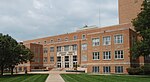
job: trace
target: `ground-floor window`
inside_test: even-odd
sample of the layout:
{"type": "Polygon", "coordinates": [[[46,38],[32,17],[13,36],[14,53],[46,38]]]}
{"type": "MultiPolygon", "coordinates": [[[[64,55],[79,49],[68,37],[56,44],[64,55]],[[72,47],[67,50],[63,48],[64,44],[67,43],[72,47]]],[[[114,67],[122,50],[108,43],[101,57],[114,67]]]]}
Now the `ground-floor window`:
{"type": "Polygon", "coordinates": [[[110,66],[104,66],[103,69],[103,73],[110,73],[111,71],[111,70],[110,66]]]}
{"type": "Polygon", "coordinates": [[[99,66],[93,66],[92,68],[92,72],[95,73],[99,73],[99,66]]]}
{"type": "Polygon", "coordinates": [[[77,67],[77,62],[73,62],[73,67],[77,67]]]}
{"type": "Polygon", "coordinates": [[[19,67],[19,71],[22,71],[22,67],[19,67]]]}
{"type": "Polygon", "coordinates": [[[61,63],[57,63],[57,67],[60,68],[61,68],[61,63]]]}
{"type": "Polygon", "coordinates": [[[115,66],[115,73],[123,73],[123,66],[115,66]]]}
{"type": "Polygon", "coordinates": [[[69,68],[69,62],[65,62],[65,68],[69,68]]]}

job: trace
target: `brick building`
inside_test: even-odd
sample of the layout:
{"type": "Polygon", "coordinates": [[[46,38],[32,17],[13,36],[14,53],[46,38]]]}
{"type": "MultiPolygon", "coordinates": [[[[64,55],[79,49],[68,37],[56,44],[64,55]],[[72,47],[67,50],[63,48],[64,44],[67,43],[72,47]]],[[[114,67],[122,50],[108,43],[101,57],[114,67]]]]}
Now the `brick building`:
{"type": "Polygon", "coordinates": [[[95,26],[89,26],[91,27],[86,26],[74,32],[65,34],[47,37],[32,40],[24,41],[23,43],[34,52],[34,56],[33,61],[25,64],[21,64],[17,66],[18,70],[24,71],[22,70],[27,69],[29,72],[33,69],[37,69],[42,68],[44,67],[48,69],[53,68],[72,69],[77,66],[81,67],[82,68],[86,68],[88,73],[102,73],[100,74],[109,73],[127,73],[126,68],[130,67],[134,65],[144,64],[144,62],[143,58],[141,58],[135,61],[132,60],[130,56],[131,56],[130,51],[129,51],[133,44],[136,39],[136,34],[131,23],[132,19],[135,18],[140,11],[142,0],[119,0],[119,25],[111,26],[107,27],[99,28],[95,26]]]}

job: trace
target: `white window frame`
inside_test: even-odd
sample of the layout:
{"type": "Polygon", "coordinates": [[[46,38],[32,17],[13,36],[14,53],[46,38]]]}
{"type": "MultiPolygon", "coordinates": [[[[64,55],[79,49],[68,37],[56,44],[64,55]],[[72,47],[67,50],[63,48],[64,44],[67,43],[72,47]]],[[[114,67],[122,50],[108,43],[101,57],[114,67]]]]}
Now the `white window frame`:
{"type": "Polygon", "coordinates": [[[100,44],[100,38],[92,38],[92,46],[99,46],[100,44]]]}
{"type": "Polygon", "coordinates": [[[115,59],[124,59],[124,51],[122,50],[115,50],[114,55],[115,53],[115,59]],[[119,53],[120,53],[120,54],[119,55],[119,53]]]}
{"type": "Polygon", "coordinates": [[[95,73],[99,73],[100,71],[99,67],[100,68],[99,66],[93,66],[92,68],[92,72],[95,73]]]}
{"type": "Polygon", "coordinates": [[[84,34],[82,34],[82,40],[85,40],[86,39],[86,35],[84,34]]]}
{"type": "Polygon", "coordinates": [[[98,52],[93,52],[93,60],[99,60],[100,58],[100,53],[98,52]]]}
{"type": "Polygon", "coordinates": [[[73,39],[76,40],[78,39],[77,35],[75,35],[73,39]]]}
{"type": "Polygon", "coordinates": [[[111,36],[104,36],[103,39],[103,45],[111,45],[111,36]],[[109,38],[109,39],[108,40],[108,38],[109,38]]]}
{"type": "Polygon", "coordinates": [[[124,40],[123,35],[122,34],[118,34],[114,36],[114,43],[117,44],[123,44],[124,40]]]}
{"type": "Polygon", "coordinates": [[[111,73],[111,67],[109,66],[103,66],[103,73],[107,74],[111,73]]]}
{"type": "Polygon", "coordinates": [[[103,54],[103,60],[111,60],[111,51],[104,51],[103,54]]]}
{"type": "Polygon", "coordinates": [[[115,66],[115,73],[123,73],[124,69],[123,66],[115,66]]]}
{"type": "Polygon", "coordinates": [[[83,43],[81,46],[82,51],[83,50],[87,50],[87,45],[88,47],[87,43],[83,43]]]}

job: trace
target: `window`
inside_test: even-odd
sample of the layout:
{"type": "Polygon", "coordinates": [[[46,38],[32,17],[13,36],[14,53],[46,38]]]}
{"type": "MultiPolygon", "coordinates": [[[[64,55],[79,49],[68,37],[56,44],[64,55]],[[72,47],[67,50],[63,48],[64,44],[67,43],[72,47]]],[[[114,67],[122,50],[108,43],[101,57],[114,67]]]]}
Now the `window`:
{"type": "Polygon", "coordinates": [[[93,38],[92,41],[92,45],[95,46],[99,46],[100,44],[100,39],[98,38],[93,38]]]}
{"type": "Polygon", "coordinates": [[[66,36],[65,41],[68,41],[68,38],[66,36]]]}
{"type": "Polygon", "coordinates": [[[73,56],[73,61],[77,61],[77,56],[73,56]]]}
{"type": "Polygon", "coordinates": [[[107,74],[111,72],[111,70],[110,66],[104,66],[103,69],[103,73],[106,73],[107,74]]]}
{"type": "Polygon", "coordinates": [[[76,45],[72,45],[73,51],[76,51],[77,49],[77,45],[75,44],[76,45]]]}
{"type": "Polygon", "coordinates": [[[107,52],[103,52],[103,59],[106,60],[110,60],[111,58],[111,52],[109,51],[105,51],[107,52]]]}
{"type": "Polygon", "coordinates": [[[50,40],[50,43],[53,43],[54,41],[55,40],[50,40]]]}
{"type": "Polygon", "coordinates": [[[61,68],[61,63],[57,63],[57,67],[60,68],[61,68]]]}
{"type": "Polygon", "coordinates": [[[69,56],[65,56],[65,61],[69,61],[69,56]]]}
{"type": "Polygon", "coordinates": [[[62,39],[58,38],[58,42],[61,42],[61,40],[62,39]]]}
{"type": "Polygon", "coordinates": [[[93,52],[93,60],[99,60],[99,52],[93,52]]]}
{"type": "Polygon", "coordinates": [[[54,57],[52,55],[50,58],[50,62],[54,62],[54,57]]]}
{"type": "Polygon", "coordinates": [[[74,36],[74,40],[77,40],[77,36],[74,36]]]}
{"type": "Polygon", "coordinates": [[[115,43],[119,44],[123,43],[123,35],[117,35],[113,36],[115,37],[115,43]]]}
{"type": "Polygon", "coordinates": [[[92,72],[95,73],[99,73],[99,66],[93,66],[92,68],[92,72]]]}
{"type": "Polygon", "coordinates": [[[84,33],[82,36],[82,40],[85,40],[86,39],[86,35],[84,33]]]}
{"type": "Polygon", "coordinates": [[[111,40],[110,36],[106,36],[108,37],[103,37],[103,45],[110,45],[111,44],[111,40]]]}
{"type": "Polygon", "coordinates": [[[123,66],[115,66],[115,73],[123,73],[123,66]]]}
{"type": "Polygon", "coordinates": [[[61,57],[59,55],[57,58],[57,62],[61,62],[61,57]]]}
{"type": "Polygon", "coordinates": [[[54,52],[54,47],[50,47],[50,52],[54,52]]]}
{"type": "Polygon", "coordinates": [[[47,53],[48,51],[47,47],[46,49],[45,47],[43,50],[43,53],[47,53]]]}
{"type": "Polygon", "coordinates": [[[115,51],[115,59],[123,59],[124,58],[124,54],[123,50],[117,50],[119,51],[115,51]]]}
{"type": "Polygon", "coordinates": [[[83,44],[82,45],[82,50],[87,50],[87,44],[85,43],[83,44]]]}
{"type": "Polygon", "coordinates": [[[69,62],[65,62],[65,68],[69,68],[69,62]]]}
{"type": "Polygon", "coordinates": [[[73,67],[77,67],[77,65],[78,67],[77,62],[73,62],[73,67]]]}
{"type": "Polygon", "coordinates": [[[82,55],[81,57],[81,61],[87,61],[87,55],[82,55]]]}
{"type": "Polygon", "coordinates": [[[57,46],[57,52],[61,52],[61,46],[57,46]]]}
{"type": "Polygon", "coordinates": [[[69,51],[69,45],[65,45],[67,46],[64,46],[64,51],[69,51]]]}
{"type": "Polygon", "coordinates": [[[47,57],[44,57],[43,61],[46,62],[47,62],[47,57]]]}
{"type": "Polygon", "coordinates": [[[45,44],[48,42],[44,41],[44,45],[45,44]]]}

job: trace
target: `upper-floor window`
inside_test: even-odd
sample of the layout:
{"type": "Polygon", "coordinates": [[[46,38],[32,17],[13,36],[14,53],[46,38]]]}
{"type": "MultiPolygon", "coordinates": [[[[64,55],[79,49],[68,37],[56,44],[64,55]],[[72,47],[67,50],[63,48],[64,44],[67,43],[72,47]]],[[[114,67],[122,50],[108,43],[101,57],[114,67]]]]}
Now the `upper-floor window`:
{"type": "Polygon", "coordinates": [[[64,51],[69,51],[69,45],[65,45],[67,46],[64,46],[64,51]]]}
{"type": "Polygon", "coordinates": [[[53,43],[54,41],[55,40],[50,40],[50,43],[53,43]]]}
{"type": "Polygon", "coordinates": [[[48,51],[47,47],[46,49],[45,47],[43,50],[43,53],[47,53],[48,51]]]}
{"type": "Polygon", "coordinates": [[[61,46],[57,46],[57,52],[60,52],[61,50],[61,46]]]}
{"type": "Polygon", "coordinates": [[[99,52],[93,52],[93,60],[99,60],[99,56],[100,58],[99,53],[99,52]]]}
{"type": "Polygon", "coordinates": [[[77,56],[73,56],[73,61],[77,61],[77,56]]]}
{"type": "Polygon", "coordinates": [[[44,57],[43,61],[46,62],[47,62],[47,57],[44,57]]]}
{"type": "Polygon", "coordinates": [[[50,52],[54,52],[54,47],[50,47],[50,52]]]}
{"type": "Polygon", "coordinates": [[[115,44],[116,43],[120,44],[123,43],[123,35],[116,35],[114,36],[115,40],[115,44]]]}
{"type": "Polygon", "coordinates": [[[65,56],[65,61],[69,61],[69,56],[65,56]]]}
{"type": "Polygon", "coordinates": [[[45,44],[48,42],[44,41],[44,45],[45,44]]]}
{"type": "Polygon", "coordinates": [[[61,62],[61,56],[58,56],[57,58],[57,62],[61,62]]]}
{"type": "Polygon", "coordinates": [[[77,40],[77,36],[75,34],[74,39],[75,40],[77,40]]]}
{"type": "Polygon", "coordinates": [[[87,44],[85,43],[81,45],[82,49],[83,50],[87,50],[87,44]]]}
{"type": "Polygon", "coordinates": [[[58,38],[58,42],[61,42],[61,38],[58,38]]]}
{"type": "Polygon", "coordinates": [[[86,40],[86,35],[84,33],[82,36],[83,41],[85,38],[86,40]]]}
{"type": "Polygon", "coordinates": [[[51,56],[50,58],[50,62],[54,62],[54,56],[51,56]]]}
{"type": "Polygon", "coordinates": [[[77,45],[75,44],[76,45],[72,45],[72,50],[75,51],[77,50],[77,45]]]}
{"type": "Polygon", "coordinates": [[[110,51],[107,51],[103,52],[103,59],[106,60],[110,60],[111,58],[111,52],[110,51]]]}
{"type": "Polygon", "coordinates": [[[124,54],[123,50],[117,50],[119,51],[115,51],[115,59],[123,59],[124,58],[124,54]]]}
{"type": "Polygon", "coordinates": [[[111,37],[109,36],[105,36],[107,37],[103,37],[103,45],[110,45],[111,43],[111,37]]]}
{"type": "Polygon", "coordinates": [[[65,41],[68,41],[68,38],[66,36],[65,41]]]}
{"type": "Polygon", "coordinates": [[[100,39],[98,38],[92,38],[92,45],[95,46],[99,46],[100,44],[100,39]]]}

